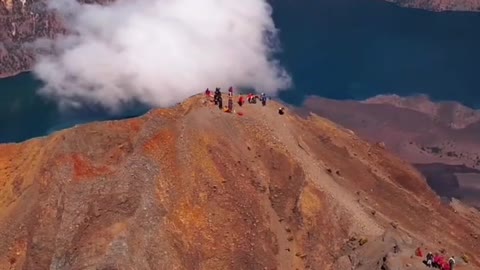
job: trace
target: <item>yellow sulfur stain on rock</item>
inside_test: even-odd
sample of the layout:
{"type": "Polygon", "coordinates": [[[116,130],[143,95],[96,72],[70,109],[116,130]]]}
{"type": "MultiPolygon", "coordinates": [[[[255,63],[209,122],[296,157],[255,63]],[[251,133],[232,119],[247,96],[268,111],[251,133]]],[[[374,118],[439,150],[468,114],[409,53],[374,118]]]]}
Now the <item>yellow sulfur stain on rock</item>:
{"type": "Polygon", "coordinates": [[[110,230],[113,235],[117,235],[123,233],[127,231],[127,227],[126,223],[122,222],[116,222],[118,223],[114,223],[110,228],[110,230]]]}
{"type": "Polygon", "coordinates": [[[172,219],[174,221],[174,225],[183,240],[182,242],[190,248],[206,247],[210,246],[214,246],[214,239],[209,233],[208,213],[202,207],[197,205],[193,205],[189,201],[185,202],[182,202],[174,212],[172,219]]]}
{"type": "Polygon", "coordinates": [[[194,159],[192,163],[193,168],[192,172],[203,172],[205,177],[206,175],[210,179],[215,180],[218,182],[222,181],[223,177],[218,170],[215,163],[213,161],[207,148],[213,143],[212,137],[205,134],[201,133],[197,135],[200,143],[196,146],[191,149],[194,159]]]}
{"type": "Polygon", "coordinates": [[[22,195],[24,190],[34,182],[34,175],[38,173],[39,163],[39,155],[41,152],[41,145],[39,140],[34,140],[22,145],[8,145],[0,146],[0,217],[6,215],[11,205],[22,195]]]}
{"type": "Polygon", "coordinates": [[[161,153],[163,153],[165,148],[173,144],[175,140],[175,134],[172,132],[165,129],[166,130],[161,130],[159,133],[154,136],[143,145],[143,149],[146,154],[152,156],[150,157],[156,158],[156,160],[160,162],[162,160],[157,160],[157,159],[162,157],[161,153]]]}
{"type": "Polygon", "coordinates": [[[308,184],[304,189],[301,196],[300,200],[301,208],[302,213],[307,217],[312,218],[316,216],[322,209],[322,202],[318,195],[316,191],[312,189],[308,184]]]}
{"type": "Polygon", "coordinates": [[[199,194],[198,195],[201,203],[206,203],[208,199],[208,194],[205,192],[199,192],[199,194]]]}

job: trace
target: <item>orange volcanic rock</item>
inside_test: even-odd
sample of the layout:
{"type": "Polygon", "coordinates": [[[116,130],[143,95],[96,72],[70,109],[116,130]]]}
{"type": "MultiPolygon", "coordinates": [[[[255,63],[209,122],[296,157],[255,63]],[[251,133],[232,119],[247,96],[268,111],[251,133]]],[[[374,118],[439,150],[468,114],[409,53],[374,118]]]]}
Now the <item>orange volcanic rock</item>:
{"type": "Polygon", "coordinates": [[[421,269],[421,258],[411,256],[417,247],[434,251],[445,249],[447,255],[456,255],[459,269],[478,269],[480,244],[473,236],[480,235],[480,215],[466,208],[459,212],[442,204],[416,170],[381,147],[364,142],[351,132],[315,115],[303,118],[287,110],[285,115],[278,115],[279,103],[271,102],[265,106],[248,104],[238,109],[244,116],[222,112],[198,95],[173,108],[152,111],[137,119],[87,124],[19,144],[0,145],[0,269],[353,269],[378,269],[409,264],[414,269],[421,269]],[[459,258],[466,253],[470,263],[465,263],[459,258]],[[400,246],[400,252],[393,253],[393,245],[400,246]]]}

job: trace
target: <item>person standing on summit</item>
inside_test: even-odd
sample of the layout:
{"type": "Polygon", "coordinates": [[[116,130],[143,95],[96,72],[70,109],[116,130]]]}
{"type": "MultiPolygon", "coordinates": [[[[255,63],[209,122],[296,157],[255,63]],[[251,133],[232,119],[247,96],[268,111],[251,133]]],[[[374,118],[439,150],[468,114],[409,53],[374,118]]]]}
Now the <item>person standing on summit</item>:
{"type": "Polygon", "coordinates": [[[450,267],[450,270],[453,270],[454,269],[455,261],[454,256],[452,256],[448,259],[448,263],[450,267]]]}
{"type": "Polygon", "coordinates": [[[425,263],[428,267],[432,267],[433,266],[433,262],[434,256],[432,252],[428,252],[426,256],[426,260],[425,263]]]}
{"type": "Polygon", "coordinates": [[[220,88],[217,87],[214,93],[214,102],[216,106],[220,101],[221,97],[221,95],[220,88]]]}
{"type": "Polygon", "coordinates": [[[233,113],[233,96],[230,96],[229,94],[228,101],[228,109],[227,111],[231,113],[232,111],[233,113]]]}
{"type": "Polygon", "coordinates": [[[244,97],[242,96],[240,96],[238,100],[238,103],[240,107],[244,104],[244,97]]]}
{"type": "Polygon", "coordinates": [[[262,92],[261,97],[262,106],[266,106],[267,97],[266,96],[264,92],[263,94],[262,92]]]}
{"type": "Polygon", "coordinates": [[[247,101],[248,103],[252,103],[253,95],[254,94],[250,93],[247,95],[247,101]]]}
{"type": "Polygon", "coordinates": [[[233,97],[233,87],[231,86],[228,91],[228,95],[229,97],[233,97]]]}
{"type": "Polygon", "coordinates": [[[221,109],[223,109],[223,102],[221,94],[220,94],[217,99],[218,104],[218,108],[221,109]]]}

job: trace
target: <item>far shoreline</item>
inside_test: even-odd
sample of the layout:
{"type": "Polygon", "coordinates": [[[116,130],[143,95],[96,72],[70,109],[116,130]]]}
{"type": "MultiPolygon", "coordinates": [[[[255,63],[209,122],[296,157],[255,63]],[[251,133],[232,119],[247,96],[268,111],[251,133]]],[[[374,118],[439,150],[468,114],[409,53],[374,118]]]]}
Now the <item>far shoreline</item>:
{"type": "Polygon", "coordinates": [[[25,69],[27,70],[21,70],[16,72],[10,73],[0,73],[0,79],[7,79],[11,77],[14,77],[20,75],[24,73],[29,73],[33,71],[29,69],[25,69]]]}
{"type": "Polygon", "coordinates": [[[464,7],[460,6],[453,6],[449,8],[447,7],[439,7],[431,5],[425,5],[413,3],[411,4],[402,2],[402,0],[382,0],[388,3],[390,3],[402,8],[410,9],[414,9],[426,11],[436,13],[462,12],[473,13],[480,13],[480,6],[476,7],[472,6],[468,6],[464,7]]]}

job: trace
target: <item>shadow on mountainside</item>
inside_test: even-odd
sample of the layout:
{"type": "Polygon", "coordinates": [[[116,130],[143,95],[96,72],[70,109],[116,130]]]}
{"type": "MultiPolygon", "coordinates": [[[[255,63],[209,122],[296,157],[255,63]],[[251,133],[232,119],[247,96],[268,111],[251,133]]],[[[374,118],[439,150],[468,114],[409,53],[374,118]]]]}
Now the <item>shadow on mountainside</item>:
{"type": "Polygon", "coordinates": [[[429,164],[413,164],[426,178],[428,185],[440,196],[450,199],[455,198],[464,201],[472,203],[476,208],[480,209],[480,183],[478,188],[462,185],[462,178],[466,175],[480,177],[480,170],[467,167],[464,165],[453,165],[438,163],[433,163],[429,164]]]}

